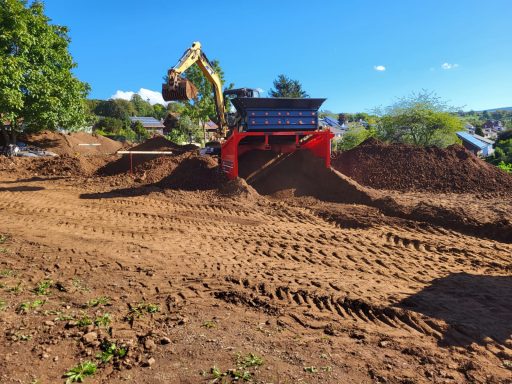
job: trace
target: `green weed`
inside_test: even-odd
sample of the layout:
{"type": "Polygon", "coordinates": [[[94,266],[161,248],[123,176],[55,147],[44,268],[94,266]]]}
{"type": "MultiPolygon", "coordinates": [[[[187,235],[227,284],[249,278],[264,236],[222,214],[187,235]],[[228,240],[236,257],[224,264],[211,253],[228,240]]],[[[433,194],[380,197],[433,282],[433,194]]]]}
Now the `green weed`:
{"type": "Polygon", "coordinates": [[[6,242],[9,238],[9,236],[4,234],[0,234],[0,244],[2,244],[6,242]]]}
{"type": "Polygon", "coordinates": [[[26,313],[30,310],[32,309],[36,309],[41,306],[46,302],[42,300],[35,300],[32,302],[25,302],[20,304],[17,310],[18,313],[26,313]]]}
{"type": "Polygon", "coordinates": [[[93,324],[93,322],[87,315],[83,315],[77,322],[77,326],[80,327],[85,327],[93,324]]]}
{"type": "Polygon", "coordinates": [[[111,318],[110,314],[106,313],[101,316],[96,318],[94,322],[95,325],[99,327],[107,327],[109,326],[111,322],[111,318]]]}
{"type": "Polygon", "coordinates": [[[54,284],[52,280],[44,280],[40,282],[39,282],[35,289],[34,287],[34,292],[38,295],[48,295],[49,293],[49,289],[53,287],[54,284]]]}
{"type": "Polygon", "coordinates": [[[210,329],[215,328],[217,324],[216,323],[216,322],[212,320],[208,320],[202,323],[204,324],[202,326],[208,329],[210,329]]]}
{"type": "Polygon", "coordinates": [[[96,356],[101,362],[105,364],[111,362],[114,358],[118,358],[122,359],[126,356],[127,350],[125,347],[118,347],[115,343],[111,342],[105,342],[101,344],[102,352],[96,356]]]}
{"type": "Polygon", "coordinates": [[[94,362],[86,361],[74,367],[64,374],[67,379],[65,384],[69,384],[75,382],[83,382],[85,377],[94,375],[97,369],[97,366],[94,362]]]}
{"type": "Polygon", "coordinates": [[[129,313],[125,316],[125,320],[129,321],[133,321],[135,318],[139,318],[145,315],[146,314],[152,314],[158,312],[159,312],[160,308],[157,304],[147,303],[141,302],[143,303],[135,304],[136,305],[129,304],[129,313]]]}
{"type": "Polygon", "coordinates": [[[90,307],[96,307],[100,305],[108,305],[110,302],[110,298],[105,296],[100,296],[100,297],[92,299],[87,302],[87,306],[90,307]]]}
{"type": "Polygon", "coordinates": [[[310,373],[317,373],[318,371],[318,369],[316,367],[312,366],[308,367],[305,367],[303,368],[305,372],[310,373]]]}
{"type": "Polygon", "coordinates": [[[2,300],[0,300],[0,311],[3,311],[7,306],[7,305],[6,301],[2,300]]]}
{"type": "Polygon", "coordinates": [[[248,368],[260,366],[263,364],[263,359],[259,356],[256,355],[252,353],[247,354],[247,355],[242,357],[240,353],[238,354],[237,355],[237,365],[240,367],[244,368],[248,368]]]}
{"type": "Polygon", "coordinates": [[[7,277],[15,275],[13,274],[15,273],[11,270],[9,269],[5,269],[0,271],[0,277],[7,277]]]}

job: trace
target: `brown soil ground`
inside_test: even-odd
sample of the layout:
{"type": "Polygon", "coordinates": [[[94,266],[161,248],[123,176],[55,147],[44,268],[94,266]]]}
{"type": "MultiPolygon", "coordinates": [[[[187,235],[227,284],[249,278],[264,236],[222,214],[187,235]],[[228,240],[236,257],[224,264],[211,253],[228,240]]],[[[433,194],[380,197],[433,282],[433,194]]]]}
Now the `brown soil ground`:
{"type": "Polygon", "coordinates": [[[509,193],[512,189],[512,176],[478,158],[461,146],[455,145],[442,149],[435,147],[425,148],[399,144],[387,144],[371,139],[353,149],[337,154],[331,163],[334,168],[362,184],[373,188],[406,191],[418,191],[472,193],[500,192],[509,193]]]}
{"type": "Polygon", "coordinates": [[[242,160],[244,176],[249,176],[250,186],[242,178],[228,183],[219,177],[215,159],[199,157],[193,150],[177,151],[176,155],[141,161],[132,177],[127,167],[108,177],[92,170],[87,176],[72,176],[26,178],[26,163],[0,168],[0,208],[2,219],[0,243],[0,383],[64,383],[63,374],[81,361],[96,361],[99,371],[85,383],[190,383],[235,382],[235,377],[247,371],[254,383],[511,383],[512,353],[512,196],[495,194],[394,192],[366,188],[336,171],[326,169],[302,152],[280,159],[260,173],[253,173],[256,164],[268,163],[267,154],[249,154],[242,160]],[[126,356],[115,355],[103,364],[97,357],[113,342],[127,351],[126,356]],[[213,366],[225,374],[216,382],[213,366]],[[263,358],[261,365],[251,354],[263,358]]]}

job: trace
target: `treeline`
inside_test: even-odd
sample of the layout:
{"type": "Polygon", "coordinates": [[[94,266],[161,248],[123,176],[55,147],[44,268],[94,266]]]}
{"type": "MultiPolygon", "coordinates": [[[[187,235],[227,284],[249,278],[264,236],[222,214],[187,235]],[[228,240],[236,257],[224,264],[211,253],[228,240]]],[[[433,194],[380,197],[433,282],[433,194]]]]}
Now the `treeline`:
{"type": "Polygon", "coordinates": [[[142,99],[140,95],[134,94],[130,100],[118,99],[101,100],[93,99],[86,100],[87,108],[87,121],[93,128],[96,133],[132,141],[139,141],[149,137],[148,133],[140,123],[132,124],[129,118],[135,116],[153,117],[160,120],[165,118],[169,112],[168,108],[160,104],[152,104],[142,99]]]}
{"type": "Polygon", "coordinates": [[[348,150],[358,145],[366,139],[373,137],[386,142],[403,143],[421,146],[432,146],[445,147],[459,141],[455,133],[464,129],[464,122],[452,109],[433,92],[422,91],[400,99],[393,104],[385,108],[376,108],[372,113],[338,114],[338,122],[349,126],[347,131],[340,139],[335,142],[336,150],[348,150]]]}

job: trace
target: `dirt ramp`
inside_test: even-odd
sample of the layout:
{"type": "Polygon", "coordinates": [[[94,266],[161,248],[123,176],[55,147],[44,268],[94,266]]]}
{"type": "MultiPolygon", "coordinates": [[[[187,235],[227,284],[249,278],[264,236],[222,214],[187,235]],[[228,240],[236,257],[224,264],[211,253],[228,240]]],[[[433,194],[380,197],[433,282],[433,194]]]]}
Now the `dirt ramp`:
{"type": "Polygon", "coordinates": [[[426,148],[400,144],[387,144],[371,139],[353,149],[339,154],[332,160],[332,165],[335,169],[352,178],[359,183],[373,188],[406,191],[418,191],[468,193],[502,192],[506,193],[512,191],[512,176],[478,158],[459,145],[453,145],[444,149],[433,147],[426,148]]]}
{"type": "Polygon", "coordinates": [[[335,170],[326,168],[323,159],[317,158],[308,151],[304,150],[273,158],[270,151],[250,151],[240,158],[241,175],[251,174],[247,181],[257,192],[264,195],[271,195],[282,198],[306,196],[312,196],[325,201],[336,202],[369,204],[372,199],[371,192],[367,190],[335,170]],[[256,174],[253,170],[261,167],[264,163],[264,168],[256,174]]]}

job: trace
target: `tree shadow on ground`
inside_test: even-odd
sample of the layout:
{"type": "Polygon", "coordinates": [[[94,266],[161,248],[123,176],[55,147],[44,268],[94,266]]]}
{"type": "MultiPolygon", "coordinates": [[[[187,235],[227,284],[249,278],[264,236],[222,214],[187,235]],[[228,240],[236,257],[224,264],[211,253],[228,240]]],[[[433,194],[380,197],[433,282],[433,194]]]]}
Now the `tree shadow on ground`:
{"type": "Polygon", "coordinates": [[[433,280],[431,285],[419,292],[401,301],[397,306],[420,313],[432,318],[442,320],[447,324],[448,328],[443,332],[443,336],[439,343],[444,346],[468,346],[474,342],[483,345],[494,342],[502,344],[512,339],[512,276],[494,276],[474,275],[466,273],[456,273],[443,278],[433,280]]]}
{"type": "Polygon", "coordinates": [[[14,187],[0,187],[0,192],[28,192],[44,190],[45,189],[44,187],[36,186],[18,186],[14,187]]]}

